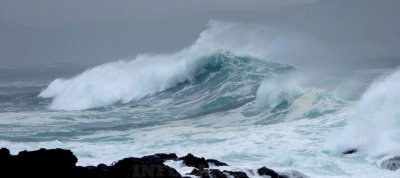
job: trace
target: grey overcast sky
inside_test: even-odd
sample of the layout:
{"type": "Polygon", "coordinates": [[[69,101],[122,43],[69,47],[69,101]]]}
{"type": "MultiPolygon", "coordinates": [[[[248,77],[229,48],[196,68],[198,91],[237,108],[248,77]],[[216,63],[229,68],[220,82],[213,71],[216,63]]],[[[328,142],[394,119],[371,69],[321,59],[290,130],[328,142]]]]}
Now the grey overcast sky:
{"type": "Polygon", "coordinates": [[[23,1],[19,0],[1,0],[1,22],[7,22],[35,26],[40,26],[49,27],[71,25],[100,22],[117,23],[132,23],[174,19],[186,16],[206,14],[214,11],[237,10],[268,10],[275,9],[289,5],[313,2],[317,0],[251,0],[247,1],[239,0],[150,0],[119,0],[115,1],[105,0],[27,0],[23,1]]]}
{"type": "Polygon", "coordinates": [[[359,64],[361,60],[366,67],[395,67],[400,64],[400,24],[398,19],[400,15],[400,1],[395,0],[244,0],[86,0],[0,0],[0,66],[61,65],[95,65],[128,57],[133,57],[139,53],[174,52],[194,42],[201,31],[205,29],[208,21],[214,19],[242,23],[252,23],[278,27],[312,35],[331,49],[327,55],[335,55],[335,59],[344,65],[352,65],[359,64]]]}

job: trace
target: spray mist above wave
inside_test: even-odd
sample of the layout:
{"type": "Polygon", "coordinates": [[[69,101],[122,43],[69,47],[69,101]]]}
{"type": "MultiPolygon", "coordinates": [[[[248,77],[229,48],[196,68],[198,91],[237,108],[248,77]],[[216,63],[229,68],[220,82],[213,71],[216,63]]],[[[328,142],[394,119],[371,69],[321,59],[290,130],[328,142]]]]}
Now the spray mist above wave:
{"type": "Polygon", "coordinates": [[[345,128],[338,133],[334,133],[332,137],[328,140],[327,145],[328,149],[338,152],[351,148],[357,148],[362,151],[373,157],[391,156],[400,154],[400,112],[399,108],[400,94],[399,90],[400,86],[400,71],[396,71],[390,75],[383,78],[379,78],[376,82],[372,83],[367,91],[363,95],[361,99],[354,106],[352,114],[350,114],[351,119],[345,128]]]}

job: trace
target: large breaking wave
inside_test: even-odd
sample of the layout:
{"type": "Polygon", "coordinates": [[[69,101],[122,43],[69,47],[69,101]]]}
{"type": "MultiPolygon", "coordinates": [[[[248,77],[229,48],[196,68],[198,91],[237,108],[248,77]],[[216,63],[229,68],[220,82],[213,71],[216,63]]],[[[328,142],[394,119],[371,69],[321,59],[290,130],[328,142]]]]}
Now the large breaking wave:
{"type": "MultiPolygon", "coordinates": [[[[207,30],[203,31],[194,44],[176,53],[170,54],[142,54],[130,61],[121,61],[104,64],[87,70],[81,74],[68,79],[57,79],[50,83],[51,84],[38,95],[43,98],[52,98],[51,109],[66,110],[80,110],[111,105],[117,103],[126,103],[138,100],[150,95],[172,88],[183,82],[191,80],[204,71],[204,66],[210,62],[211,57],[221,53],[228,52],[240,56],[250,56],[263,60],[275,53],[280,53],[276,45],[281,46],[284,40],[271,33],[269,29],[265,28],[261,28],[255,25],[244,26],[239,24],[211,21],[207,30]],[[257,33],[261,30],[270,35],[270,39],[261,41],[257,33]],[[240,35],[244,31],[249,32],[246,36],[240,35]]],[[[293,48],[290,42],[285,48],[289,50],[293,48]]]]}

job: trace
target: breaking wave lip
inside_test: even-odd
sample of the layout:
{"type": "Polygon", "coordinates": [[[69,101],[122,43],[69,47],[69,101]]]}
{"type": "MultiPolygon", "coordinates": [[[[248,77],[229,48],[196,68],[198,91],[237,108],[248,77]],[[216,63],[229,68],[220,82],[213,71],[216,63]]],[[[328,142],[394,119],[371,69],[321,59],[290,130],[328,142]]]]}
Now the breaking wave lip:
{"type": "MultiPolygon", "coordinates": [[[[197,71],[204,61],[205,56],[213,54],[216,50],[211,51],[198,44],[203,39],[200,37],[195,44],[174,54],[149,55],[147,54],[138,55],[133,61],[122,61],[107,63],[87,70],[78,76],[68,79],[57,79],[51,82],[48,87],[39,94],[39,97],[46,98],[54,98],[49,108],[60,110],[81,110],[110,105],[119,102],[126,103],[168,89],[192,78],[196,75],[197,71]]],[[[204,36],[207,30],[199,36],[204,36]]]]}
{"type": "Polygon", "coordinates": [[[97,67],[87,70],[81,74],[70,79],[57,79],[50,83],[50,85],[38,95],[43,98],[53,98],[51,109],[70,110],[79,110],[110,105],[119,102],[126,103],[131,101],[140,99],[144,97],[173,87],[180,83],[194,78],[198,71],[201,65],[200,60],[188,59],[187,50],[173,55],[164,55],[150,56],[144,55],[138,56],[134,61],[120,61],[101,65],[97,67]]]}

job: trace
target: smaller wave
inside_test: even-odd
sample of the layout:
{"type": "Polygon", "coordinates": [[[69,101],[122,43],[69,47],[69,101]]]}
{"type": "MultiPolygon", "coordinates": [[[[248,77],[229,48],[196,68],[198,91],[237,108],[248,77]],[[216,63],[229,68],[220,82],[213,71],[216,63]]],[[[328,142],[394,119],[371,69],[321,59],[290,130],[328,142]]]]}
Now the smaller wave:
{"type": "Polygon", "coordinates": [[[274,109],[281,107],[285,107],[290,104],[303,93],[304,93],[304,89],[300,85],[298,80],[293,80],[290,75],[284,75],[282,76],[278,76],[272,77],[263,81],[259,88],[257,92],[257,98],[256,103],[259,108],[270,108],[274,109]]]}
{"type": "Polygon", "coordinates": [[[291,107],[289,111],[286,116],[287,119],[306,118],[315,118],[327,114],[332,113],[341,109],[348,104],[347,102],[339,98],[334,94],[330,92],[321,89],[307,88],[302,95],[292,102],[291,107]]]}
{"type": "Polygon", "coordinates": [[[285,119],[308,118],[312,118],[336,111],[346,105],[346,102],[336,97],[333,93],[320,89],[303,87],[304,78],[300,77],[298,71],[277,76],[272,77],[265,80],[263,82],[258,89],[256,103],[259,109],[269,112],[274,113],[280,112],[285,119]]]}

